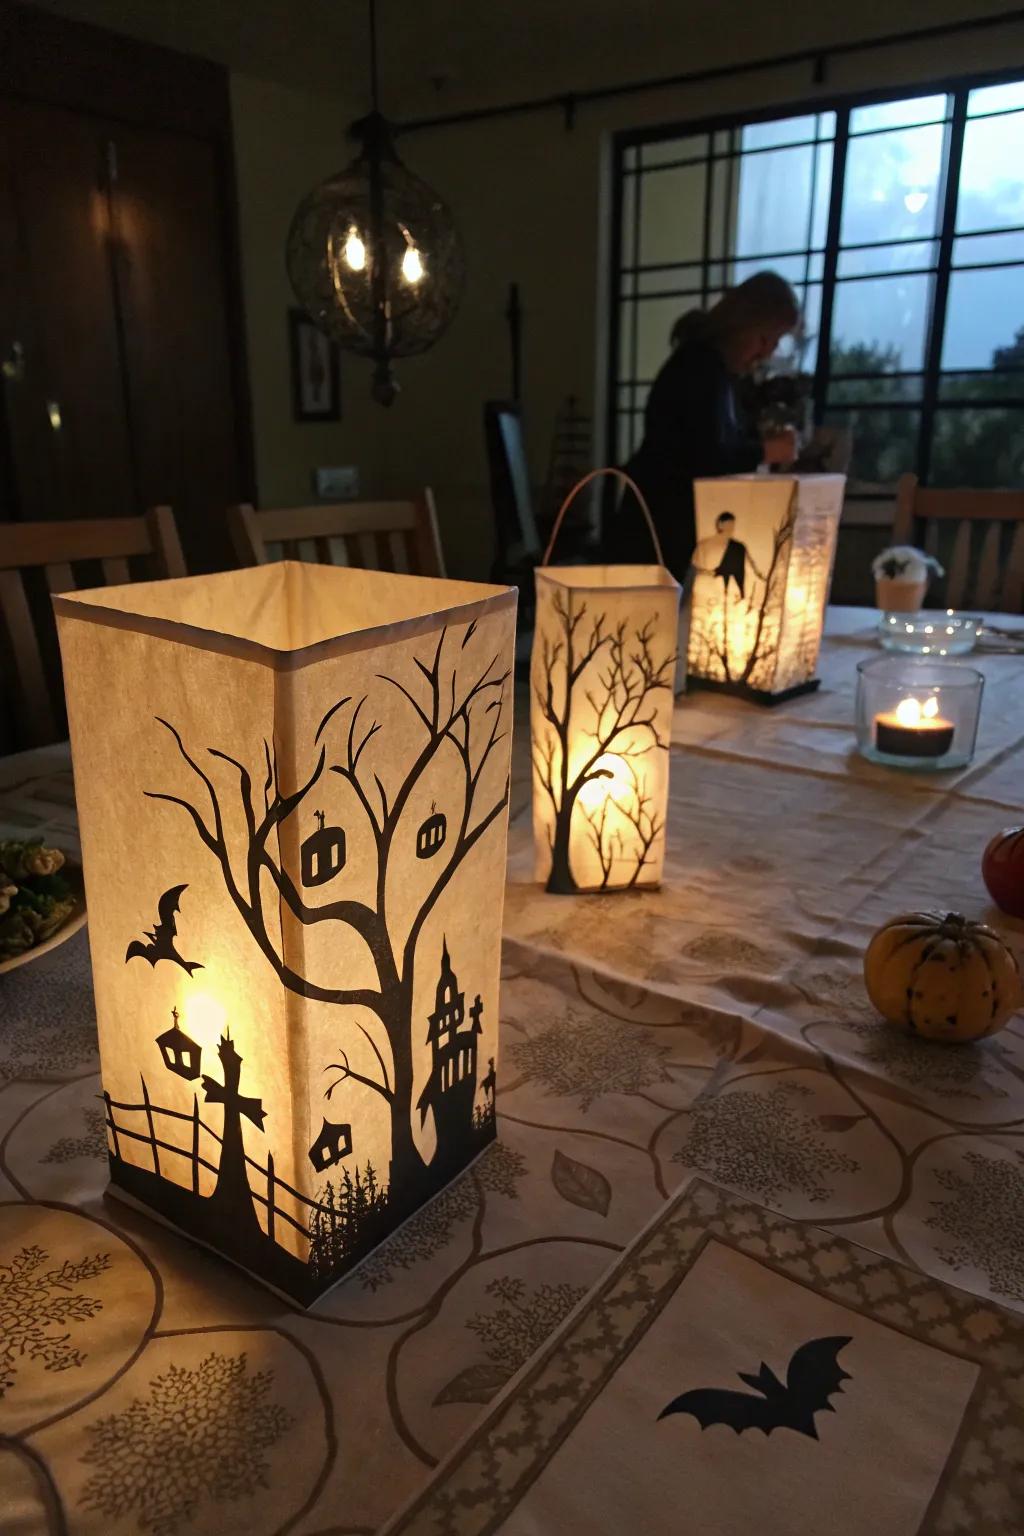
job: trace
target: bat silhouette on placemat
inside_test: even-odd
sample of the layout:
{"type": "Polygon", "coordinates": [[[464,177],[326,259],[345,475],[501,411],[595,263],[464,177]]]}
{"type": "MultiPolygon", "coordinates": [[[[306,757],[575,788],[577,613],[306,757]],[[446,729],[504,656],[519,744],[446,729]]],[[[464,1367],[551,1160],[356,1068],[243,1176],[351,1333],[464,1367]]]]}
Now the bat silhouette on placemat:
{"type": "Polygon", "coordinates": [[[737,1373],[740,1380],[755,1390],[749,1393],[725,1389],[693,1389],[672,1400],[659,1415],[659,1420],[674,1414],[692,1414],[703,1429],[716,1424],[725,1424],[739,1434],[748,1429],[761,1429],[767,1437],[776,1428],[788,1428],[817,1440],[814,1418],[818,1411],[835,1411],[829,1396],[842,1392],[841,1381],[853,1379],[838,1364],[838,1354],[852,1339],[848,1336],[829,1336],[808,1341],[795,1351],[788,1366],[785,1385],[763,1361],[757,1374],[737,1373]]]}
{"type": "Polygon", "coordinates": [[[177,934],[175,915],[180,909],[180,897],[188,885],[180,885],[168,889],[160,898],[158,904],[158,919],[152,931],[144,930],[146,942],[136,939],[129,944],[126,955],[126,963],[133,957],[139,956],[147,960],[154,967],[159,960],[169,960],[177,964],[191,976],[194,970],[203,968],[201,963],[184,960],[178,953],[174,942],[177,934]]]}

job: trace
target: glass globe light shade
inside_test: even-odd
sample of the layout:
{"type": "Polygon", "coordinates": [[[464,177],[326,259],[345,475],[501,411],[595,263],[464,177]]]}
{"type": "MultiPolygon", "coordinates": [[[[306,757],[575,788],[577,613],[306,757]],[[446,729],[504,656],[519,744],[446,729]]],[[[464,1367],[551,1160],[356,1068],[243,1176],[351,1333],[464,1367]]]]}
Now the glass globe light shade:
{"type": "Polygon", "coordinates": [[[386,122],[376,113],[352,127],[364,144],[355,161],[311,191],[295,212],[287,239],[286,262],[293,291],[316,325],[342,348],[375,359],[373,397],[389,405],[397,394],[391,359],[426,352],[445,330],[457,310],[465,275],[462,247],[451,213],[439,195],[406,168],[396,154],[386,122]]]}

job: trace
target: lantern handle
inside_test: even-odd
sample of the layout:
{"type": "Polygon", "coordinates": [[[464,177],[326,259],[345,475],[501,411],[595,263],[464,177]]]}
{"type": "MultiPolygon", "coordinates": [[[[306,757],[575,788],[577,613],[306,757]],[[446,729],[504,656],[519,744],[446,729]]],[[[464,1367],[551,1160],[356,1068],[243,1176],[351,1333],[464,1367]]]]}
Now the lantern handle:
{"type": "Polygon", "coordinates": [[[664,558],[662,549],[650,510],[643,495],[633,479],[622,470],[614,466],[607,466],[593,470],[579,480],[567,494],[556,516],[548,544],[540,563],[541,567],[547,566],[551,557],[555,541],[566,513],[579,492],[594,479],[606,475],[611,475],[632,491],[646,520],[656,554],[656,564],[664,566],[664,558]]]}

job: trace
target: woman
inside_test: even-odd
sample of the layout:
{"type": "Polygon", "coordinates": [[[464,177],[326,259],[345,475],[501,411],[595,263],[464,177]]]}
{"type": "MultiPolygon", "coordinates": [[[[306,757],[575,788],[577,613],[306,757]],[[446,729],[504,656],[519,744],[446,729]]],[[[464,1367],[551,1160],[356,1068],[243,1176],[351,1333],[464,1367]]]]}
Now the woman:
{"type": "MultiPolygon", "coordinates": [[[[782,337],[799,324],[799,306],[792,287],[778,274],[764,270],[729,291],[708,312],[692,311],[676,322],[671,337],[673,352],[656,377],[646,404],[644,440],[625,468],[644,494],[661,541],[666,564],[681,583],[686,576],[695,542],[693,479],[753,471],[761,461],[787,463],[796,457],[795,434],[790,430],[761,443],[739,421],[734,382],[773,355],[782,337]]],[[[607,559],[616,563],[650,563],[653,559],[649,534],[634,497],[627,491],[613,517],[605,539],[607,559]]]]}

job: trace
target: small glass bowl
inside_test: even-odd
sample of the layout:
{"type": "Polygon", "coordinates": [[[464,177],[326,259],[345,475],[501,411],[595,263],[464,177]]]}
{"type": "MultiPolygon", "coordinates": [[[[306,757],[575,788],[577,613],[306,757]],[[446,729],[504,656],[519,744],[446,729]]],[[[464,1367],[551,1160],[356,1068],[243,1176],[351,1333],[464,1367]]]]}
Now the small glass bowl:
{"type": "Polygon", "coordinates": [[[897,652],[942,658],[965,655],[973,650],[983,629],[983,620],[980,616],[957,613],[951,609],[944,612],[883,613],[879,623],[879,639],[883,649],[897,652]]]}
{"type": "Polygon", "coordinates": [[[857,747],[863,757],[878,763],[922,772],[966,766],[974,754],[984,681],[983,675],[973,668],[954,663],[892,655],[859,662],[856,711],[857,747]]]}

